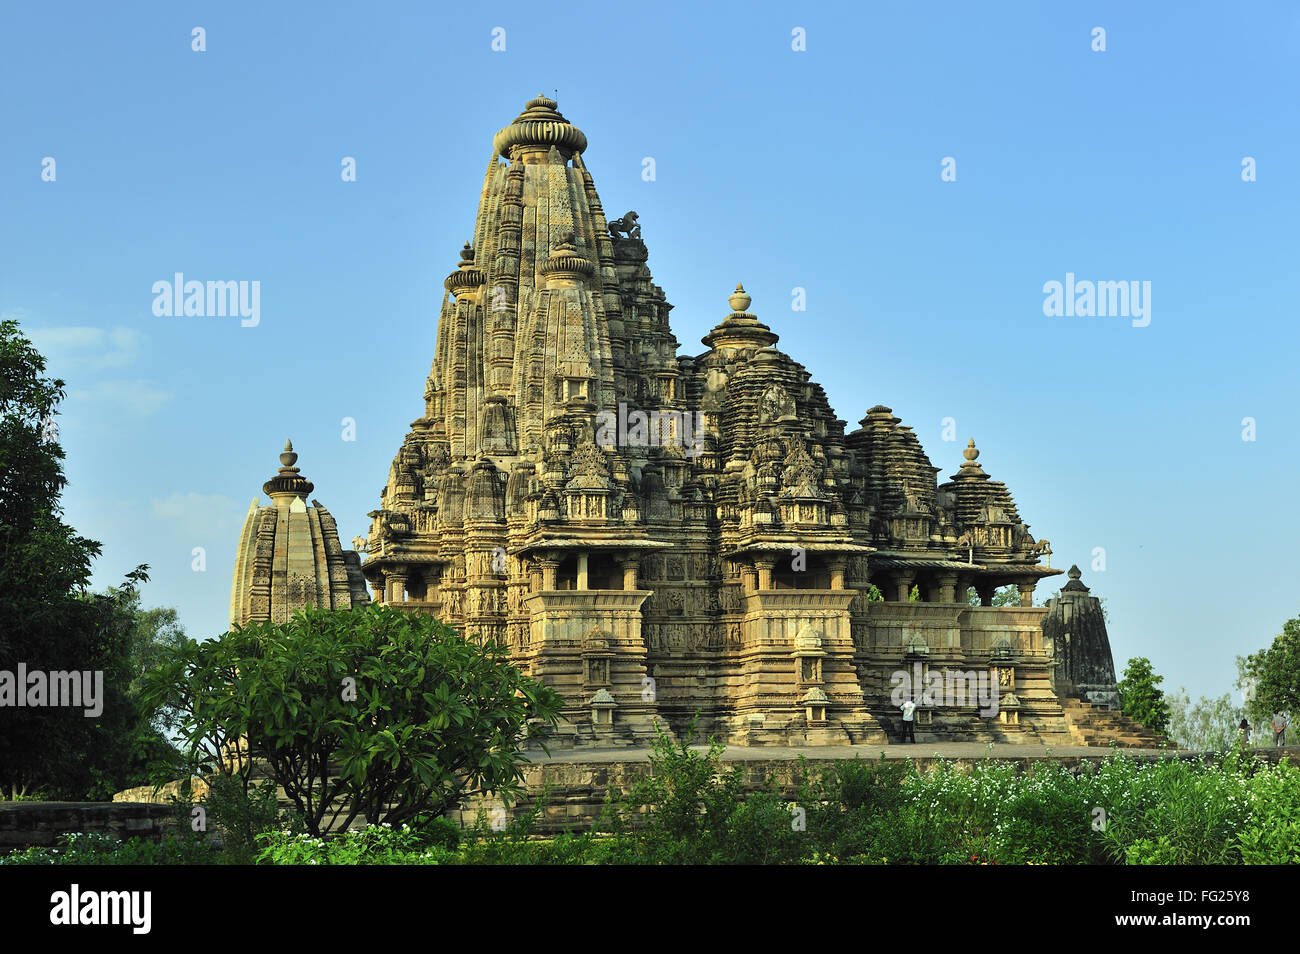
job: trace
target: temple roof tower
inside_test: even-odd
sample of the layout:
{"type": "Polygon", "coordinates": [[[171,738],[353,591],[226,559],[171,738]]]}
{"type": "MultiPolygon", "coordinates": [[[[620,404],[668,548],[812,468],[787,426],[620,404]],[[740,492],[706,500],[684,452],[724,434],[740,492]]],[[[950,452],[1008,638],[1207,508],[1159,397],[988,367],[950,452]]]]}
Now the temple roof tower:
{"type": "MultiPolygon", "coordinates": [[[[922,648],[950,666],[986,667],[998,660],[1016,714],[991,729],[970,712],[949,714],[948,733],[1065,733],[1062,711],[1049,685],[1054,668],[1031,597],[1039,579],[1061,572],[1038,564],[1051,547],[1030,535],[1006,486],[983,471],[973,439],[956,474],[942,484],[917,435],[884,405],[873,406],[850,434],[808,369],[777,347],[778,333],[753,312],[753,298],[738,284],[699,354],[679,354],[664,292],[654,283],[637,213],[608,221],[584,157],[588,137],[541,95],[494,136],[473,228],[446,276],[423,407],[394,456],[365,541],[361,571],[383,603],[438,616],[469,638],[502,642],[521,669],[555,687],[565,699],[564,730],[575,744],[649,744],[661,717],[678,729],[702,711],[703,727],[739,744],[825,744],[882,740],[892,717],[886,675],[922,648]],[[996,587],[1018,586],[1020,607],[992,606],[996,587]]],[[[301,478],[291,466],[274,480],[276,506],[251,515],[245,535],[269,533],[303,511],[301,478]]],[[[340,591],[351,593],[354,563],[346,562],[340,591]]]]}
{"type": "Polygon", "coordinates": [[[285,623],[297,609],[310,606],[338,609],[369,601],[356,552],[342,550],[334,517],[314,499],[309,506],[306,499],[315,486],[301,475],[291,442],[286,441],[278,472],[263,485],[263,490],[272,500],[271,506],[261,506],[255,497],[251,504],[239,540],[233,577],[230,621],[232,626],[266,620],[285,623]]]}

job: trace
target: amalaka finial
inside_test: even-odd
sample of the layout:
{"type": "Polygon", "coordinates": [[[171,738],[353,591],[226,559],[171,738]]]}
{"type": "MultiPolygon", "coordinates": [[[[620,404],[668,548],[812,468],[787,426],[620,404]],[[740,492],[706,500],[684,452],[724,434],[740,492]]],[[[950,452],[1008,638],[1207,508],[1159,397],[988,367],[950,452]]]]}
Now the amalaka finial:
{"type": "Polygon", "coordinates": [[[968,461],[975,461],[979,456],[979,451],[975,444],[975,443],[972,437],[968,442],[968,446],[964,449],[963,454],[964,458],[968,461]]]}
{"type": "Polygon", "coordinates": [[[728,300],[733,312],[740,313],[746,312],[752,302],[752,297],[746,293],[741,283],[737,283],[735,292],[730,296],[728,300]]]}
{"type": "Polygon", "coordinates": [[[1079,580],[1081,577],[1081,572],[1077,565],[1072,565],[1067,574],[1070,580],[1075,581],[1079,580]]]}
{"type": "Polygon", "coordinates": [[[287,468],[293,467],[298,458],[298,454],[294,453],[291,441],[287,439],[285,445],[284,450],[279,457],[282,467],[287,468]]]}

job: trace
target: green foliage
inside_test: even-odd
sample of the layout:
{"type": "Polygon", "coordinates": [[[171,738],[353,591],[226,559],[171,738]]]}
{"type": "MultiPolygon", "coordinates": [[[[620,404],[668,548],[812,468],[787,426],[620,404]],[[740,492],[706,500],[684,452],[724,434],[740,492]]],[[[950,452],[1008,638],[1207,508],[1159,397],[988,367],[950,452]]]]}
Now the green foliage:
{"type": "Polygon", "coordinates": [[[345,611],[310,608],[283,624],[261,623],[236,629],[204,644],[188,641],[148,678],[148,698],[179,713],[180,729],[195,770],[209,775],[224,772],[246,784],[250,760],[264,761],[314,838],[328,826],[347,828],[360,814],[373,822],[401,823],[422,814],[441,814],[471,796],[489,792],[512,798],[522,777],[520,744],[556,721],[561,702],[554,690],[524,676],[510,664],[505,647],[468,641],[432,617],[374,604],[345,611]]]}
{"type": "MultiPolygon", "coordinates": [[[[1074,769],[1046,760],[1020,771],[1015,763],[986,760],[965,768],[942,760],[920,772],[912,760],[844,761],[814,776],[801,764],[791,802],[772,784],[748,795],[733,785],[735,770],[722,768],[718,746],[702,752],[664,737],[656,747],[656,781],[612,802],[605,835],[596,831],[541,839],[534,834],[542,803],[493,830],[482,810],[474,827],[463,834],[441,817],[398,827],[376,825],[323,838],[277,829],[258,836],[258,860],[273,864],[471,864],[508,865],[701,863],[716,864],[1292,864],[1300,862],[1300,769],[1289,763],[1271,764],[1238,752],[1215,762],[1175,758],[1141,761],[1118,754],[1074,769]]],[[[214,856],[201,839],[169,837],[160,845],[101,836],[73,836],[57,849],[28,849],[5,860],[17,864],[205,863],[214,856]]]]}
{"type": "Polygon", "coordinates": [[[1251,686],[1253,699],[1247,698],[1246,705],[1251,723],[1262,725],[1268,723],[1275,712],[1300,713],[1300,617],[1285,622],[1282,633],[1276,636],[1268,648],[1237,660],[1239,673],[1243,684],[1251,686]]]}
{"type": "Polygon", "coordinates": [[[1234,705],[1228,693],[1214,700],[1203,696],[1193,704],[1185,688],[1167,696],[1170,713],[1168,735],[1179,747],[1199,751],[1226,751],[1240,745],[1241,734],[1239,724],[1246,711],[1240,706],[1234,705]]]}
{"type": "Polygon", "coordinates": [[[1155,674],[1148,658],[1139,657],[1130,660],[1118,685],[1121,696],[1122,710],[1125,715],[1139,722],[1146,728],[1154,732],[1163,734],[1167,731],[1170,717],[1169,705],[1162,690],[1158,688],[1164,677],[1155,674]]]}
{"type": "Polygon", "coordinates": [[[725,746],[710,738],[706,752],[691,747],[697,731],[694,718],[676,743],[659,725],[650,756],[651,771],[626,793],[611,791],[602,827],[620,837],[611,858],[621,862],[678,864],[737,863],[777,863],[797,858],[804,839],[802,830],[796,830],[797,806],[787,803],[772,785],[745,798],[742,767],[724,768],[721,759],[725,746]]]}
{"type": "Polygon", "coordinates": [[[884,595],[877,585],[873,583],[869,587],[866,596],[866,602],[884,602],[884,595]]]}
{"type": "Polygon", "coordinates": [[[62,520],[61,494],[67,483],[63,470],[64,451],[57,440],[55,417],[65,394],[65,382],[45,376],[45,361],[11,320],[0,321],[0,621],[0,670],[14,673],[22,662],[29,672],[103,672],[102,713],[87,719],[81,707],[8,707],[0,724],[0,797],[13,799],[34,793],[53,798],[107,798],[117,790],[148,781],[150,765],[170,761],[171,750],[133,688],[132,645],[137,586],[148,579],[145,565],[126,575],[123,587],[104,594],[87,594],[92,561],[101,554],[100,544],[80,536],[62,520]]]}
{"type": "MultiPolygon", "coordinates": [[[[277,787],[271,780],[245,785],[242,780],[231,775],[218,773],[209,780],[209,789],[201,804],[206,812],[208,830],[219,834],[222,848],[222,864],[248,865],[256,862],[259,854],[257,837],[267,832],[281,830],[296,834],[305,828],[298,819],[279,809],[277,787]]],[[[182,824],[189,824],[190,807],[188,799],[182,799],[182,824]]]]}
{"type": "Polygon", "coordinates": [[[217,853],[201,840],[177,834],[166,834],[157,842],[136,838],[121,839],[107,833],[72,833],[59,836],[55,847],[33,846],[0,857],[0,865],[194,865],[216,863],[217,853]]]}
{"type": "Polygon", "coordinates": [[[328,839],[304,833],[270,832],[258,837],[262,847],[258,857],[261,862],[280,865],[434,865],[447,863],[456,857],[453,851],[427,843],[418,830],[405,824],[396,829],[384,824],[343,832],[328,839]]]}

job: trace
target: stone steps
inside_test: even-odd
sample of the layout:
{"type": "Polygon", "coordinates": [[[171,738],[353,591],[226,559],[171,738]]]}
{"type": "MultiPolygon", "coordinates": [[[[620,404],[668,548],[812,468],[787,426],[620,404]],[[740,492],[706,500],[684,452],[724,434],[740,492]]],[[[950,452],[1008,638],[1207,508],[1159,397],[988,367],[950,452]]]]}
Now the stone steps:
{"type": "Polygon", "coordinates": [[[1135,747],[1154,748],[1169,744],[1167,739],[1147,729],[1140,723],[1125,716],[1116,710],[1100,709],[1089,703],[1067,698],[1061,700],[1064,714],[1072,736],[1081,744],[1089,746],[1106,746],[1114,743],[1123,747],[1135,747]]]}

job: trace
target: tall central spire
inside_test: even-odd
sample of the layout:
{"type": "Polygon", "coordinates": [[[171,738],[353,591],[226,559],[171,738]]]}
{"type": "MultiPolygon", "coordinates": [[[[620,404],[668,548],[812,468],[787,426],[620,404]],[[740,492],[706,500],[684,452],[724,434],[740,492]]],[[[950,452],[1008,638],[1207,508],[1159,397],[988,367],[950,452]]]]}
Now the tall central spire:
{"type": "Polygon", "coordinates": [[[558,111],[556,101],[538,95],[513,122],[495,135],[472,238],[461,251],[461,260],[443,284],[448,293],[439,321],[435,355],[427,389],[426,418],[452,460],[533,455],[542,449],[548,420],[582,408],[614,407],[635,382],[645,353],[649,373],[658,374],[660,357],[675,358],[676,344],[666,323],[669,306],[645,267],[646,250],[639,238],[613,238],[591,176],[582,159],[587,137],[558,111]],[[635,304],[625,317],[625,303],[635,304]]]}

